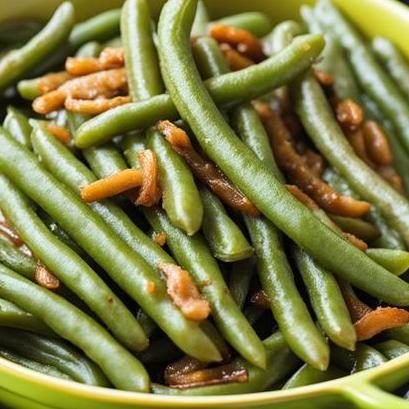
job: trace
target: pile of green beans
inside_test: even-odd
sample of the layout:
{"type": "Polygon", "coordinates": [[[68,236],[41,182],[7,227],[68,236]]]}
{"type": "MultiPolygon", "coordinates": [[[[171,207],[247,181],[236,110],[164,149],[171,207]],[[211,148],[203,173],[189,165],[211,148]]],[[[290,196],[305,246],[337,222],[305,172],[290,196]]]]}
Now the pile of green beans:
{"type": "Polygon", "coordinates": [[[274,26],[266,14],[250,11],[211,21],[203,0],[167,0],[157,22],[151,16],[147,0],[126,0],[123,6],[76,23],[72,3],[64,2],[43,28],[27,19],[0,31],[0,43],[15,48],[0,57],[0,93],[15,88],[22,101],[6,108],[0,134],[0,357],[37,372],[71,382],[137,392],[182,396],[204,396],[261,392],[272,388],[290,389],[334,379],[374,367],[409,352],[409,324],[385,331],[373,339],[360,343],[343,290],[344,281],[367,295],[372,309],[382,304],[409,307],[409,285],[406,279],[409,266],[409,138],[409,65],[396,46],[386,38],[376,37],[369,46],[335,6],[326,0],[300,8],[303,24],[290,20],[274,26]],[[41,118],[32,110],[31,101],[40,96],[42,75],[62,69],[66,57],[96,59],[105,48],[122,49],[130,102],[94,116],[62,109],[41,118]],[[298,118],[304,145],[319,151],[327,162],[320,178],[341,194],[368,201],[372,208],[362,219],[312,210],[290,193],[285,173],[281,172],[275,146],[253,100],[298,118]],[[404,191],[399,193],[355,155],[334,115],[328,92],[339,100],[350,98],[362,105],[366,118],[380,123],[393,154],[392,166],[401,177],[404,191]],[[156,127],[159,120],[172,121],[187,133],[196,151],[207,158],[260,212],[258,218],[237,212],[195,177],[188,163],[156,127]],[[134,203],[139,187],[126,194],[87,203],[80,198],[83,187],[124,171],[145,176],[141,152],[150,149],[156,160],[161,202],[149,207],[134,203]],[[266,55],[262,61],[233,72],[210,29],[217,24],[248,32],[243,36],[258,42],[266,55]],[[240,369],[245,380],[212,379],[187,385],[174,385],[166,376],[180,358],[188,362],[184,376],[197,365],[203,371],[223,370],[226,377],[240,369]],[[190,285],[209,306],[209,317],[198,322],[187,317],[174,295],[175,287],[186,298],[193,297],[190,285]],[[190,284],[174,286],[162,263],[178,266],[187,272],[190,284]],[[42,287],[37,277],[39,264],[60,280],[60,287],[54,291],[42,287]],[[330,91],[325,93],[313,70],[330,74],[335,79],[330,91]],[[46,121],[67,129],[73,142],[61,142],[46,121]],[[343,231],[365,241],[369,248],[361,251],[344,238],[343,231]],[[21,247],[6,229],[12,229],[26,248],[21,247]],[[17,26],[23,30],[12,40],[17,26]]]}

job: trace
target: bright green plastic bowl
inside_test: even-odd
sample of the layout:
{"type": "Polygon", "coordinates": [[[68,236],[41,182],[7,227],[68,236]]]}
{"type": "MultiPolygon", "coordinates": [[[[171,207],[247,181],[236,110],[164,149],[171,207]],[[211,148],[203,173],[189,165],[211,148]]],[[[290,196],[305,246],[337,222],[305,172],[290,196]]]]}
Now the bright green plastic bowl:
{"type": "MultiPolygon", "coordinates": [[[[283,391],[276,391],[242,395],[206,397],[170,397],[126,392],[83,385],[46,376],[22,367],[0,358],[0,404],[7,408],[32,409],[123,409],[170,408],[185,409],[210,408],[214,409],[229,408],[316,409],[348,409],[352,408],[373,409],[409,409],[409,402],[387,393],[409,382],[409,353],[376,368],[330,382],[283,391]]],[[[377,34],[383,35],[394,41],[409,56],[409,9],[393,0],[334,0],[362,31],[371,36],[377,34]]],[[[211,15],[215,18],[243,11],[256,10],[263,11],[269,14],[275,23],[288,18],[297,18],[300,5],[315,1],[290,0],[205,0],[211,15]]],[[[25,17],[48,18],[60,0],[0,0],[0,22],[11,18],[25,17]]],[[[123,2],[116,0],[73,0],[79,18],[85,18],[105,9],[118,6],[123,2]]],[[[149,0],[154,14],[158,13],[162,2],[158,0],[149,0]]]]}

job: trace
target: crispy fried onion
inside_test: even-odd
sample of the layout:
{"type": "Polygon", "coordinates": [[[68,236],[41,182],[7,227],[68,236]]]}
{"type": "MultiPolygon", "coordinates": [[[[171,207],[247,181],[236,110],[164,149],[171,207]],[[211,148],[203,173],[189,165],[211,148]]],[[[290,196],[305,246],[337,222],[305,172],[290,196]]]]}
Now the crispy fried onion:
{"type": "Polygon", "coordinates": [[[356,332],[358,341],[367,340],[384,331],[385,330],[402,326],[409,323],[409,312],[403,309],[392,307],[379,307],[374,310],[364,303],[358,298],[350,284],[340,280],[339,283],[344,299],[351,316],[356,332]]]}
{"type": "Polygon", "coordinates": [[[60,280],[56,277],[46,269],[46,267],[41,264],[38,264],[35,273],[35,280],[40,286],[50,290],[55,290],[59,288],[60,284],[60,280]]]}
{"type": "Polygon", "coordinates": [[[260,291],[255,292],[250,299],[250,303],[251,303],[258,308],[266,310],[271,308],[271,303],[268,297],[264,291],[262,290],[258,290],[260,291]]]}
{"type": "Polygon", "coordinates": [[[365,146],[369,156],[377,165],[382,166],[389,166],[392,162],[392,154],[389,145],[388,141],[382,129],[378,123],[374,121],[366,121],[363,125],[362,129],[365,142],[365,146]]]}
{"type": "Polygon", "coordinates": [[[240,53],[254,61],[259,62],[266,58],[263,51],[261,41],[249,31],[242,29],[233,27],[223,24],[214,24],[209,28],[208,32],[210,36],[220,43],[227,43],[234,47],[240,53]]]}
{"type": "Polygon", "coordinates": [[[39,79],[38,87],[41,95],[45,94],[56,89],[72,78],[72,76],[64,71],[59,72],[51,73],[45,75],[39,79]]]}
{"type": "Polygon", "coordinates": [[[142,185],[143,183],[143,172],[139,169],[127,169],[91,183],[81,188],[81,197],[83,201],[88,202],[98,201],[121,193],[142,185]]]}
{"type": "Polygon", "coordinates": [[[71,112],[79,113],[83,114],[96,115],[121,105],[131,102],[131,96],[118,96],[111,98],[105,98],[99,97],[95,99],[91,100],[80,99],[76,99],[69,96],[65,101],[64,105],[67,110],[71,112]]]}
{"type": "Polygon", "coordinates": [[[265,104],[257,102],[255,106],[271,139],[274,153],[279,166],[286,174],[290,181],[298,186],[311,197],[323,210],[339,215],[353,217],[360,217],[366,214],[370,208],[370,204],[366,202],[356,200],[351,197],[341,195],[314,174],[306,165],[294,148],[292,142],[292,137],[278,113],[265,104]]]}
{"type": "Polygon", "coordinates": [[[112,98],[122,94],[127,93],[127,78],[125,68],[119,68],[117,69],[107,70],[72,79],[63,84],[56,89],[38,97],[33,102],[33,110],[38,113],[42,114],[46,114],[62,108],[68,98],[77,99],[93,100],[97,98],[112,98]]]}
{"type": "Polygon", "coordinates": [[[336,117],[338,121],[344,129],[348,129],[352,131],[358,129],[362,124],[364,120],[364,114],[363,110],[360,105],[350,98],[341,100],[334,99],[335,103],[335,111],[336,117]]]}
{"type": "Polygon", "coordinates": [[[155,243],[162,247],[165,245],[167,240],[167,236],[165,232],[161,231],[161,232],[154,233],[152,238],[155,243]]]}
{"type": "Polygon", "coordinates": [[[315,77],[322,86],[327,87],[332,87],[334,84],[334,77],[330,74],[324,71],[323,71],[316,68],[313,71],[315,77]]]}
{"type": "Polygon", "coordinates": [[[174,304],[178,307],[186,318],[196,321],[201,321],[207,318],[210,313],[210,305],[201,295],[198,290],[189,273],[181,267],[171,263],[160,262],[158,266],[161,272],[163,273],[166,280],[167,287],[167,291],[174,304]]]}
{"type": "Polygon", "coordinates": [[[173,364],[170,364],[165,370],[165,382],[171,387],[181,389],[185,389],[230,383],[243,383],[248,382],[248,373],[246,369],[238,367],[233,364],[229,364],[211,368],[205,368],[206,364],[189,357],[185,357],[173,364]]]}
{"type": "Polygon", "coordinates": [[[249,199],[245,196],[227,180],[223,173],[218,169],[214,163],[202,157],[194,148],[186,132],[169,121],[161,121],[158,125],[159,130],[171,144],[173,149],[184,158],[191,168],[196,177],[203,183],[207,184],[212,191],[227,205],[246,214],[254,216],[259,216],[259,212],[249,199]]]}
{"type": "Polygon", "coordinates": [[[0,222],[0,235],[1,235],[6,238],[11,242],[17,247],[24,245],[24,242],[19,235],[10,225],[4,218],[0,222]]]}
{"type": "Polygon", "coordinates": [[[161,197],[161,190],[159,186],[159,176],[158,165],[156,156],[152,150],[147,149],[142,151],[138,152],[138,159],[141,166],[143,177],[143,182],[136,201],[136,205],[142,205],[148,207],[152,206],[158,203],[161,197]]]}
{"type": "Polygon", "coordinates": [[[70,145],[72,140],[72,137],[70,131],[66,128],[62,126],[57,125],[51,122],[46,122],[46,129],[61,142],[66,145],[70,145]]]}
{"type": "Polygon", "coordinates": [[[243,55],[233,48],[230,44],[226,43],[221,43],[219,47],[223,54],[228,64],[229,68],[233,71],[237,71],[248,67],[254,64],[254,61],[243,55]]]}
{"type": "Polygon", "coordinates": [[[65,68],[67,73],[73,76],[85,75],[96,72],[101,71],[117,68],[124,66],[124,50],[121,48],[105,48],[100,54],[98,58],[82,57],[68,57],[65,64],[65,68]]]}

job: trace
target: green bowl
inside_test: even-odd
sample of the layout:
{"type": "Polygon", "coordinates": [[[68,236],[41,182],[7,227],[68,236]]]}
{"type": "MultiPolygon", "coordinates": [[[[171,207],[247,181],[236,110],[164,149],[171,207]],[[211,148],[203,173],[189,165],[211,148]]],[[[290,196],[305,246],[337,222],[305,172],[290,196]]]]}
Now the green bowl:
{"type": "MultiPolygon", "coordinates": [[[[215,409],[230,408],[317,409],[349,409],[353,407],[365,409],[409,409],[409,402],[387,393],[409,382],[409,353],[376,368],[333,381],[289,390],[240,395],[207,397],[169,397],[127,392],[88,386],[61,380],[37,373],[0,358],[0,405],[10,408],[31,409],[75,409],[176,408],[180,409],[211,408],[215,409]]],[[[369,36],[380,34],[389,38],[399,45],[409,58],[409,9],[392,0],[334,0],[345,13],[369,36]]],[[[211,15],[215,18],[243,11],[258,10],[268,13],[275,23],[288,18],[297,18],[300,5],[315,1],[289,0],[205,0],[211,15]]],[[[49,16],[61,0],[0,0],[0,22],[17,17],[32,17],[44,19],[49,16]]],[[[76,8],[78,18],[82,19],[108,8],[119,6],[123,2],[116,0],[100,0],[96,1],[72,0],[76,8]]],[[[163,2],[159,0],[149,0],[152,7],[152,12],[157,15],[163,2]]]]}

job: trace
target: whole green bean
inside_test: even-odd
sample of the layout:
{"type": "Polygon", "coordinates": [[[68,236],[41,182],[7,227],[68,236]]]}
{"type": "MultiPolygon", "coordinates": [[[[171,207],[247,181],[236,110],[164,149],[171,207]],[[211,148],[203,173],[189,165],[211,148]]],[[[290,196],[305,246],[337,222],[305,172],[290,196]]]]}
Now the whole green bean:
{"type": "Polygon", "coordinates": [[[409,103],[405,99],[393,81],[383,70],[363,40],[358,32],[343,16],[336,7],[326,0],[321,0],[316,7],[317,16],[328,31],[332,32],[348,52],[349,59],[357,79],[363,89],[370,97],[374,99],[386,116],[390,119],[393,124],[397,134],[407,153],[409,153],[409,103]]]}
{"type": "Polygon", "coordinates": [[[282,335],[278,331],[263,341],[267,355],[267,361],[266,370],[252,365],[241,358],[237,358],[233,361],[235,366],[247,369],[249,377],[248,381],[244,383],[229,383],[222,385],[210,386],[186,389],[181,389],[171,388],[156,384],[151,385],[155,394],[183,396],[203,396],[222,395],[261,392],[271,385],[278,382],[284,378],[299,366],[299,361],[287,346],[282,335]]]}
{"type": "Polygon", "coordinates": [[[98,275],[77,254],[55,237],[41,221],[32,209],[28,201],[4,176],[0,176],[0,206],[7,219],[12,223],[24,241],[48,268],[69,288],[76,294],[92,309],[123,344],[133,351],[140,351],[147,347],[148,341],[142,329],[137,321],[122,302],[110,289],[98,275]]]}
{"type": "Polygon", "coordinates": [[[17,50],[13,50],[0,60],[0,89],[3,90],[9,85],[13,83],[28,72],[67,40],[74,23],[74,9],[71,3],[65,1],[56,11],[45,27],[22,47],[17,50]]]}
{"type": "Polygon", "coordinates": [[[343,231],[348,232],[365,241],[372,241],[380,237],[380,232],[370,223],[364,220],[355,218],[340,216],[329,214],[329,216],[333,222],[339,226],[343,231]]]}
{"type": "Polygon", "coordinates": [[[203,36],[205,35],[207,30],[207,26],[209,22],[209,18],[207,10],[205,5],[202,0],[199,0],[198,3],[194,21],[192,25],[191,34],[192,38],[203,36]]]}
{"type": "Polygon", "coordinates": [[[396,275],[400,275],[407,271],[409,267],[409,252],[405,251],[392,249],[371,248],[366,251],[366,254],[379,264],[384,267],[392,273],[396,275]]]}
{"type": "Polygon", "coordinates": [[[40,86],[41,77],[37,77],[39,78],[26,79],[20,80],[17,84],[17,89],[20,96],[25,99],[31,101],[41,95],[41,91],[40,86]]]}
{"type": "Polygon", "coordinates": [[[163,86],[160,74],[158,58],[152,39],[153,34],[150,14],[147,2],[146,0],[127,0],[122,8],[121,17],[121,37],[125,54],[125,63],[127,74],[130,95],[134,101],[151,97],[153,95],[160,94],[163,90],[163,86]],[[149,66],[149,70],[144,68],[149,66]]]}
{"type": "MultiPolygon", "coordinates": [[[[385,248],[405,250],[405,245],[399,234],[387,224],[376,205],[372,205],[370,210],[366,217],[377,229],[381,234],[380,238],[376,240],[376,245],[380,247],[385,248]]],[[[324,172],[323,177],[325,181],[341,194],[350,196],[360,200],[360,196],[355,193],[346,181],[339,173],[332,168],[328,167],[324,172]]]]}
{"type": "Polygon", "coordinates": [[[20,365],[39,373],[58,378],[73,381],[73,378],[54,367],[50,365],[42,364],[33,360],[24,357],[14,352],[3,347],[0,347],[0,357],[12,362],[20,365]]]}
{"type": "Polygon", "coordinates": [[[253,249],[240,229],[234,221],[229,216],[220,200],[211,192],[203,186],[200,190],[200,194],[204,208],[204,214],[202,228],[203,233],[212,252],[215,258],[225,262],[233,262],[248,258],[253,254],[253,249]]]}
{"type": "Polygon", "coordinates": [[[323,91],[311,72],[302,77],[295,87],[296,98],[295,103],[297,112],[307,132],[317,148],[323,155],[348,181],[352,188],[358,192],[363,198],[377,204],[386,220],[400,233],[405,242],[409,245],[409,202],[374,171],[358,158],[352,148],[335,119],[331,108],[323,91]]]}
{"type": "MultiPolygon", "coordinates": [[[[310,66],[312,60],[319,55],[324,45],[322,37],[318,35],[309,35],[294,40],[291,45],[281,52],[258,64],[236,72],[226,74],[217,78],[208,79],[205,83],[212,97],[218,104],[223,106],[230,105],[262,95],[274,88],[292,80],[310,66]]],[[[153,125],[159,120],[165,118],[172,120],[178,117],[177,111],[169,95],[162,94],[149,99],[123,105],[99,115],[83,124],[76,133],[75,142],[78,147],[84,148],[106,142],[115,136],[128,132],[147,128],[153,125]]]]}
{"type": "Polygon", "coordinates": [[[263,39],[264,48],[268,55],[272,55],[282,50],[284,46],[291,43],[295,36],[301,35],[303,32],[302,27],[295,21],[291,20],[287,20],[276,25],[272,31],[263,39]]]}
{"type": "Polygon", "coordinates": [[[241,310],[243,310],[249,292],[250,284],[254,274],[255,261],[254,257],[246,259],[231,264],[231,267],[228,285],[231,295],[241,310]]]}
{"type": "MultiPolygon", "coordinates": [[[[0,159],[0,171],[11,175],[21,188],[59,223],[67,232],[110,276],[122,289],[138,302],[141,306],[182,350],[192,356],[205,361],[220,360],[220,355],[212,342],[203,332],[197,323],[187,320],[167,296],[165,284],[158,275],[137,252],[144,252],[150,254],[145,257],[151,260],[155,257],[157,267],[158,258],[157,245],[148,238],[151,246],[147,245],[146,240],[141,240],[146,236],[133,224],[122,210],[118,208],[114,209],[104,203],[94,202],[92,210],[66,187],[44,169],[30,152],[19,146],[2,130],[2,146],[7,151],[4,162],[0,159]],[[156,290],[153,295],[146,290],[148,282],[154,282],[156,290]],[[135,252],[133,248],[138,248],[137,238],[146,244],[135,252]],[[25,174],[30,174],[30,183],[26,180],[25,174]],[[116,234],[128,239],[118,240],[116,234]],[[14,161],[12,157],[21,158],[14,161]],[[135,226],[131,231],[130,224],[135,226]],[[94,212],[98,208],[99,215],[94,212]],[[104,222],[110,221],[109,226],[104,222]],[[130,247],[132,241],[134,247],[130,247]]],[[[77,160],[71,152],[39,125],[33,132],[37,134],[37,150],[41,140],[47,148],[42,151],[43,159],[47,158],[49,167],[54,159],[53,171],[67,183],[75,191],[79,193],[79,187],[95,179],[93,173],[77,160]],[[64,171],[60,170],[64,164],[64,171]]]]}
{"type": "Polygon", "coordinates": [[[91,385],[102,386],[109,386],[109,382],[99,368],[94,363],[84,356],[71,346],[64,342],[56,338],[52,338],[17,329],[7,328],[0,328],[0,345],[7,348],[20,355],[26,358],[31,359],[42,364],[49,365],[56,368],[78,382],[91,385]]]}
{"type": "Polygon", "coordinates": [[[245,12],[237,14],[232,15],[216,20],[210,24],[224,24],[233,27],[249,31],[255,35],[261,37],[267,34],[271,31],[272,27],[272,23],[268,16],[264,13],[260,12],[245,12]]]}
{"type": "Polygon", "coordinates": [[[225,74],[230,71],[226,60],[219,48],[217,41],[211,37],[205,36],[197,39],[192,47],[194,58],[199,70],[202,78],[205,80],[215,76],[225,74]]]}
{"type": "Polygon", "coordinates": [[[0,326],[23,329],[29,331],[36,333],[47,335],[52,335],[53,333],[42,321],[18,307],[14,304],[4,299],[0,299],[0,326]]]}
{"type": "Polygon", "coordinates": [[[301,368],[290,377],[282,387],[283,390],[291,389],[295,388],[327,381],[339,378],[347,375],[347,373],[341,370],[334,366],[329,366],[327,370],[323,371],[320,371],[312,367],[305,363],[301,368]]]}
{"type": "Polygon", "coordinates": [[[144,213],[152,227],[158,232],[165,231],[167,238],[167,244],[180,265],[190,273],[204,296],[209,302],[216,325],[225,338],[246,360],[259,367],[265,367],[265,354],[264,347],[253,329],[242,314],[230,294],[217,263],[211,254],[203,238],[198,234],[190,237],[173,225],[163,212],[157,208],[145,208],[144,213]]]}
{"type": "Polygon", "coordinates": [[[316,264],[309,255],[299,248],[294,247],[293,252],[296,264],[308,292],[309,298],[319,323],[323,330],[334,343],[344,348],[351,350],[355,350],[356,336],[355,329],[352,323],[350,315],[337,282],[333,275],[316,264]]]}
{"type": "Polygon", "coordinates": [[[24,146],[30,148],[31,145],[30,136],[32,129],[30,125],[26,116],[21,112],[17,109],[11,106],[7,106],[7,114],[5,118],[3,123],[3,127],[10,132],[10,133],[16,140],[18,142],[24,146]]]}
{"type": "MultiPolygon", "coordinates": [[[[188,34],[192,21],[196,4],[195,0],[169,0],[164,6],[158,28],[159,32],[160,56],[163,77],[169,93],[182,116],[191,128],[205,153],[217,164],[226,175],[258,208],[266,216],[324,267],[338,274],[359,288],[390,303],[409,304],[409,285],[382,268],[323,224],[303,205],[292,196],[274,177],[249,148],[240,141],[224,120],[201,81],[200,76],[193,63],[189,48],[189,38],[188,34]],[[310,240],[310,234],[315,236],[315,240],[310,240]]],[[[313,37],[298,37],[293,41],[291,46],[301,41],[304,46],[304,52],[313,37]]]]}
{"type": "Polygon", "coordinates": [[[409,344],[409,324],[404,325],[404,326],[388,330],[383,333],[389,338],[396,340],[405,344],[409,344]]]}
{"type": "Polygon", "coordinates": [[[42,320],[56,333],[79,348],[101,368],[113,385],[120,389],[133,391],[148,392],[150,387],[149,378],[145,370],[138,360],[115,340],[103,327],[87,315],[64,299],[48,290],[34,284],[0,264],[0,296],[12,302],[42,320]]]}
{"type": "Polygon", "coordinates": [[[409,63],[399,50],[391,41],[384,37],[378,36],[372,39],[372,49],[376,55],[386,68],[389,74],[394,80],[399,89],[403,92],[407,99],[409,98],[409,63]]]}
{"type": "Polygon", "coordinates": [[[355,352],[354,351],[355,360],[353,368],[351,373],[355,373],[378,366],[388,361],[388,359],[380,352],[374,348],[364,344],[359,344],[355,352]]]}
{"type": "MultiPolygon", "coordinates": [[[[137,153],[145,149],[145,144],[146,138],[144,134],[138,134],[136,135],[129,135],[125,137],[121,143],[121,148],[128,164],[133,168],[139,168],[140,166],[138,158],[137,153]]],[[[104,166],[106,162],[101,155],[101,166],[104,166]]],[[[93,169],[96,174],[100,177],[102,177],[97,170],[93,169]]],[[[123,166],[124,170],[126,167],[126,163],[123,166]]],[[[113,156],[111,155],[109,162],[113,156]]],[[[93,164],[89,164],[93,168],[93,164]]],[[[96,150],[100,149],[97,146],[96,150]]],[[[119,152],[116,153],[121,156],[119,152]]],[[[103,155],[106,157],[109,155],[103,155]]],[[[104,172],[105,175],[108,172],[104,172]]]]}
{"type": "Polygon", "coordinates": [[[401,342],[394,340],[388,340],[374,345],[375,349],[376,349],[383,354],[386,358],[390,360],[398,357],[409,352],[409,346],[401,342]]]}
{"type": "Polygon", "coordinates": [[[162,191],[162,205],[173,224],[184,231],[189,235],[195,234],[200,228],[202,224],[204,210],[202,200],[190,169],[182,157],[174,151],[170,144],[158,130],[152,128],[147,131],[146,140],[146,146],[151,149],[156,155],[158,161],[160,184],[162,191]]]}
{"type": "Polygon", "coordinates": [[[102,50],[102,45],[96,41],[91,41],[82,45],[77,51],[75,55],[80,58],[97,58],[102,50]]]}

